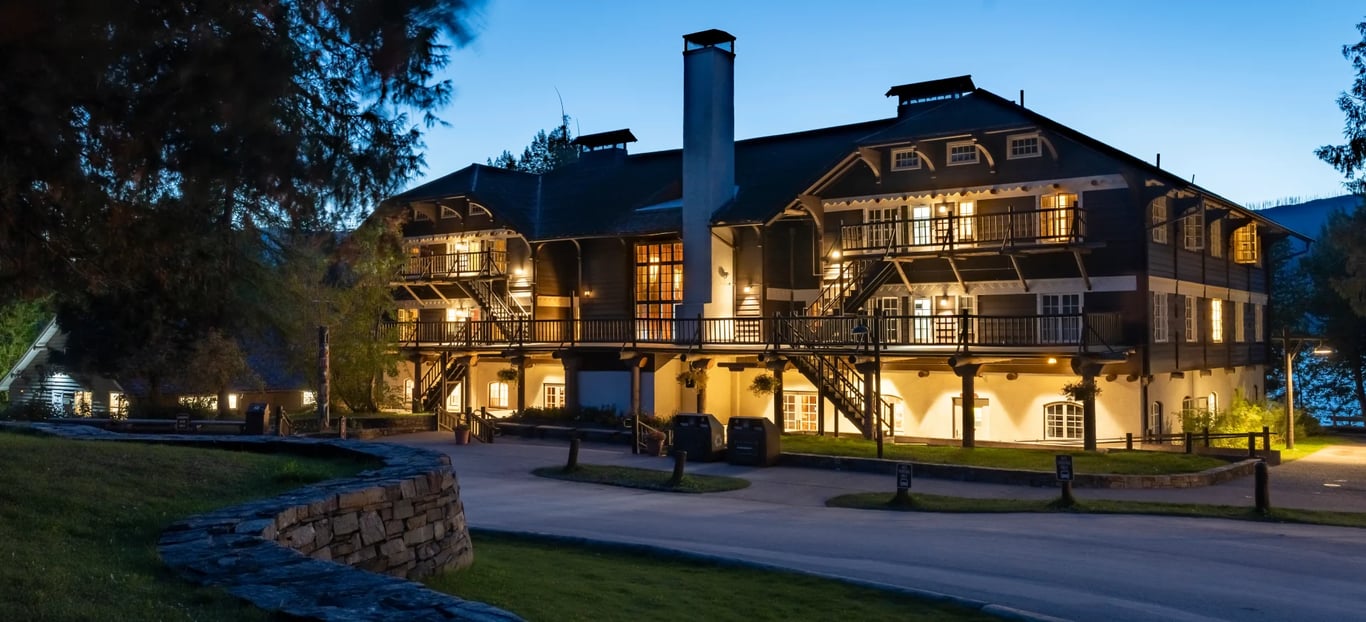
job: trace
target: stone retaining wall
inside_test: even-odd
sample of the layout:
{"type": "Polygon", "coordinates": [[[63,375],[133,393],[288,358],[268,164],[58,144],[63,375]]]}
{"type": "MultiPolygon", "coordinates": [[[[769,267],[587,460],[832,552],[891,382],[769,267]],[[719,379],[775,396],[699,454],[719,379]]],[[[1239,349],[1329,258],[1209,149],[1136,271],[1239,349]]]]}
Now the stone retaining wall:
{"type": "Polygon", "coordinates": [[[194,583],[221,587],[265,610],[284,614],[292,620],[453,620],[504,621],[521,619],[501,609],[439,593],[407,580],[467,566],[474,560],[456,479],[447,455],[416,448],[330,439],[290,439],[252,436],[218,437],[120,434],[86,426],[7,425],[70,438],[173,444],[205,448],[312,455],[347,455],[378,460],[384,466],[347,478],[306,486],[276,497],[225,508],[174,523],[164,531],[157,546],[161,558],[174,572],[194,583]]]}
{"type": "MultiPolygon", "coordinates": [[[[1258,460],[1248,459],[1201,472],[1161,475],[1076,474],[1072,486],[1082,488],[1185,488],[1207,486],[1251,475],[1258,460]]],[[[1048,472],[912,462],[914,476],[965,481],[1039,487],[1053,487],[1058,485],[1055,474],[1048,472]]],[[[779,464],[788,466],[887,474],[889,478],[895,475],[895,460],[794,453],[783,453],[779,464]]]]}

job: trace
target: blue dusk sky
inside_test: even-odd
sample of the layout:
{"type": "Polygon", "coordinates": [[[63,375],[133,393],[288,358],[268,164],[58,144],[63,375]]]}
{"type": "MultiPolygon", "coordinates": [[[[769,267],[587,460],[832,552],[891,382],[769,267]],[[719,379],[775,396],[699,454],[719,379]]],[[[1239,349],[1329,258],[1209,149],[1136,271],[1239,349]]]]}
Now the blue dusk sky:
{"type": "Polygon", "coordinates": [[[1290,196],[1305,199],[1343,194],[1342,176],[1313,155],[1315,147],[1342,142],[1343,116],[1334,101],[1352,83],[1351,65],[1341,56],[1341,46],[1361,40],[1354,24],[1366,20],[1366,4],[1323,0],[1218,2],[1205,1],[1111,2],[1001,0],[816,2],[806,1],[691,0],[687,2],[490,0],[473,19],[479,34],[467,47],[454,50],[446,76],[455,84],[455,100],[439,114],[450,126],[431,129],[426,138],[427,173],[414,185],[510,150],[518,154],[538,130],[557,126],[561,106],[573,118],[575,135],[630,128],[640,141],[630,146],[633,154],[681,147],[682,34],[718,27],[736,36],[736,137],[742,139],[886,118],[895,115],[895,100],[882,95],[892,86],[970,73],[977,86],[1012,100],[1024,89],[1027,108],[1150,162],[1161,152],[1163,168],[1249,207],[1290,196]]]}

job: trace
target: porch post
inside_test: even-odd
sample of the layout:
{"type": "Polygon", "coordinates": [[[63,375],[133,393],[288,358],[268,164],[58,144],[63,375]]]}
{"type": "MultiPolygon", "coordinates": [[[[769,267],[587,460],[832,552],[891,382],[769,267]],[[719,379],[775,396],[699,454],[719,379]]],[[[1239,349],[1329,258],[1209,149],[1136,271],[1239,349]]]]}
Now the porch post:
{"type": "Polygon", "coordinates": [[[875,383],[876,364],[871,361],[861,361],[856,366],[856,370],[862,375],[863,385],[863,408],[862,418],[864,422],[864,430],[863,435],[865,439],[872,440],[877,439],[880,412],[876,408],[876,403],[880,401],[877,397],[875,383]]]}
{"type": "Polygon", "coordinates": [[[570,412],[577,412],[581,405],[579,377],[579,371],[581,364],[581,359],[579,355],[571,353],[562,353],[561,358],[565,375],[565,409],[570,412]]]}
{"type": "Polygon", "coordinates": [[[439,363],[441,371],[440,378],[440,400],[437,407],[443,411],[445,410],[449,395],[448,377],[449,361],[449,352],[442,351],[439,358],[439,363]]]}
{"type": "Polygon", "coordinates": [[[961,446],[965,448],[975,448],[975,378],[981,366],[979,363],[959,363],[955,365],[956,360],[950,359],[954,373],[960,377],[962,385],[960,401],[961,405],[960,414],[961,446]]]}
{"type": "MultiPolygon", "coordinates": [[[[1097,451],[1096,426],[1096,417],[1095,390],[1085,391],[1082,398],[1083,412],[1083,446],[1085,451],[1097,451]]],[[[1097,375],[1100,371],[1100,365],[1080,359],[1073,359],[1072,364],[1073,371],[1082,377],[1083,385],[1094,389],[1097,375]]]]}
{"type": "Polygon", "coordinates": [[[512,358],[517,374],[517,378],[516,382],[517,390],[516,400],[517,412],[520,414],[524,412],[526,408],[526,384],[525,380],[526,358],[524,355],[518,355],[512,358]]]}
{"type": "Polygon", "coordinates": [[[422,357],[420,352],[414,352],[412,359],[413,365],[413,390],[410,399],[411,412],[416,413],[421,411],[421,400],[420,395],[422,388],[420,385],[422,377],[421,370],[421,363],[422,357]]]}
{"type": "Polygon", "coordinates": [[[783,372],[787,363],[786,359],[781,357],[775,357],[775,359],[767,364],[767,366],[774,378],[773,404],[774,408],[774,422],[779,434],[785,433],[785,424],[783,410],[783,404],[784,400],[783,395],[784,390],[783,377],[783,372]]]}

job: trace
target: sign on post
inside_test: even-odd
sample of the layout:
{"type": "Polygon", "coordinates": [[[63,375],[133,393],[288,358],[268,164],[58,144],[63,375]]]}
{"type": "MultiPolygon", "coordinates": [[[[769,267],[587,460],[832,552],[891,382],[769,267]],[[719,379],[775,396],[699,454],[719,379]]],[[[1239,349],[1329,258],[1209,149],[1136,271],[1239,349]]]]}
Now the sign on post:
{"type": "Polygon", "coordinates": [[[912,463],[899,463],[896,465],[897,487],[898,492],[904,492],[909,490],[912,485],[912,463]]]}
{"type": "Polygon", "coordinates": [[[1071,455],[1057,455],[1055,458],[1056,476],[1059,481],[1069,482],[1073,480],[1073,460],[1071,455]]]}

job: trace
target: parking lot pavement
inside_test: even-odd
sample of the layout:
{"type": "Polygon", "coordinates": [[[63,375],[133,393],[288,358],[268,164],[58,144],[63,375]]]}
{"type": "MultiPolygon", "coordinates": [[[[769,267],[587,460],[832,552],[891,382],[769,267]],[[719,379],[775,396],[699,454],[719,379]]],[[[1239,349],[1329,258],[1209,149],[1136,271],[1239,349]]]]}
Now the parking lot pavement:
{"type": "MultiPolygon", "coordinates": [[[[1274,507],[1357,512],[1366,512],[1366,442],[1332,446],[1309,456],[1271,469],[1271,500],[1274,507]]],[[[751,487],[719,495],[776,504],[820,507],[829,497],[855,492],[896,491],[894,476],[808,468],[735,466],[722,462],[691,462],[688,466],[689,473],[727,475],[749,479],[751,487]]],[[[448,433],[431,432],[389,438],[389,442],[397,442],[434,449],[449,454],[463,483],[475,483],[486,478],[501,479],[533,478],[529,472],[535,468],[563,463],[567,456],[566,440],[500,437],[495,444],[454,445],[448,433]]],[[[1182,489],[1076,489],[1076,496],[1083,501],[1087,498],[1222,505],[1253,505],[1253,479],[1242,478],[1213,486],[1182,489]]],[[[914,478],[912,492],[974,498],[1048,499],[1058,496],[1058,489],[914,478]]],[[[672,468],[672,458],[632,455],[624,444],[582,443],[580,461],[588,464],[625,465],[666,470],[672,468]]]]}

